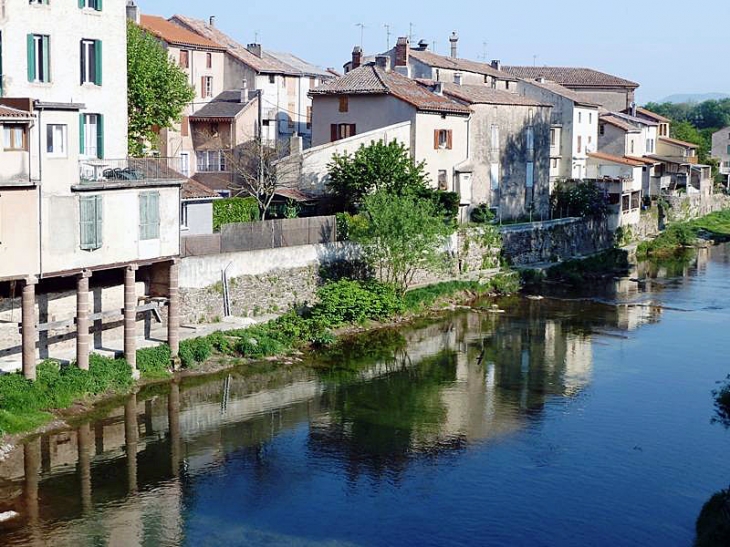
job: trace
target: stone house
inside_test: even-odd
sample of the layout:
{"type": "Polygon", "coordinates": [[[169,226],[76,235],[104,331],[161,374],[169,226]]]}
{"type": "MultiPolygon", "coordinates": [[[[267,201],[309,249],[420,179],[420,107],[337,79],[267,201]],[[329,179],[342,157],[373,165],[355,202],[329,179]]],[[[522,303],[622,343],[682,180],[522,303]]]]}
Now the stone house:
{"type": "Polygon", "coordinates": [[[91,320],[102,344],[101,333],[117,328],[124,317],[125,356],[134,367],[139,291],[149,298],[159,297],[153,308],[169,303],[169,333],[172,350],[177,352],[177,258],[179,254],[180,174],[170,168],[167,158],[134,160],[127,157],[126,57],[117,53],[126,51],[126,21],[124,0],[109,0],[105,2],[63,3],[6,2],[0,21],[2,40],[2,98],[0,104],[3,144],[0,154],[0,229],[0,254],[4,259],[0,268],[0,359],[22,367],[27,377],[34,378],[37,358],[50,356],[49,350],[56,341],[75,340],[79,367],[88,368],[91,320]],[[94,302],[94,316],[90,312],[90,292],[100,296],[94,302]],[[21,308],[21,335],[15,310],[21,308]],[[70,302],[57,296],[66,292],[72,295],[70,302]]]}
{"type": "Polygon", "coordinates": [[[549,182],[551,113],[552,105],[484,85],[464,85],[435,83],[434,86],[443,89],[443,94],[469,107],[473,112],[469,125],[469,164],[471,168],[471,197],[462,188],[462,204],[472,207],[481,204],[487,204],[496,210],[498,218],[511,219],[529,216],[545,219],[549,217],[549,182]]]}
{"type": "Polygon", "coordinates": [[[588,68],[535,66],[502,66],[503,70],[523,80],[530,81],[541,79],[554,82],[577,93],[586,102],[600,105],[610,111],[615,111],[619,112],[631,107],[635,102],[635,92],[639,84],[626,79],[588,68]]]}
{"type": "Polygon", "coordinates": [[[520,80],[517,85],[518,94],[539,102],[552,105],[550,128],[550,178],[551,184],[559,179],[580,179],[587,175],[587,153],[597,151],[599,105],[590,101],[582,95],[575,92],[554,82],[543,79],[537,80],[520,80]]]}
{"type": "Polygon", "coordinates": [[[310,91],[335,77],[331,72],[322,69],[290,53],[265,50],[260,43],[251,43],[244,47],[215,26],[215,17],[211,17],[208,22],[181,15],[175,15],[169,20],[174,24],[205,39],[225,46],[225,56],[223,74],[225,91],[244,88],[261,91],[262,103],[261,135],[266,143],[286,151],[291,137],[301,136],[305,149],[311,145],[312,124],[310,91]]]}
{"type": "Polygon", "coordinates": [[[730,125],[712,134],[712,157],[717,159],[719,162],[719,170],[720,174],[727,176],[730,181],[730,125]]]}

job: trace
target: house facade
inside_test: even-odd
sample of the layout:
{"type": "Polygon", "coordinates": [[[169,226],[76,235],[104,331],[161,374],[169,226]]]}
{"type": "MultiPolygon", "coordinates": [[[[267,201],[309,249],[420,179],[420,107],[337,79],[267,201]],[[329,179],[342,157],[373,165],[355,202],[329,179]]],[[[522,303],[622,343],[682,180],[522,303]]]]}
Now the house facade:
{"type": "Polygon", "coordinates": [[[468,159],[468,130],[471,111],[464,105],[429,90],[403,75],[387,69],[386,59],[381,56],[379,65],[372,64],[360,67],[310,93],[313,101],[313,146],[319,146],[409,121],[411,125],[410,144],[409,148],[415,161],[425,163],[427,173],[434,188],[449,191],[459,192],[460,182],[457,167],[468,159]]]}
{"type": "Polygon", "coordinates": [[[726,176],[730,179],[730,126],[719,130],[712,135],[712,157],[716,158],[719,162],[719,173],[726,176]]]}
{"type": "Polygon", "coordinates": [[[0,118],[4,135],[0,184],[8,190],[0,192],[0,223],[8,237],[0,240],[0,254],[10,260],[0,268],[0,316],[7,320],[0,329],[0,358],[20,363],[27,377],[34,378],[36,360],[47,357],[55,338],[75,337],[78,365],[88,369],[92,320],[99,337],[124,318],[125,358],[135,368],[138,295],[158,296],[160,306],[169,304],[169,336],[174,353],[177,349],[176,298],[176,260],[179,254],[179,208],[181,177],[163,158],[134,160],[127,157],[126,57],[115,52],[126,51],[125,1],[109,0],[105,2],[61,3],[6,2],[0,23],[3,78],[0,118]],[[73,291],[76,305],[67,309],[57,296],[59,291],[73,291]],[[20,335],[11,310],[22,308],[20,335]],[[101,295],[91,314],[90,293],[96,289],[101,295]],[[124,316],[105,313],[124,306],[124,316]],[[19,217],[25,229],[18,230],[19,217]]]}
{"type": "Polygon", "coordinates": [[[609,219],[609,226],[612,231],[620,227],[629,227],[639,223],[642,203],[642,184],[644,163],[639,160],[598,152],[588,154],[588,171],[586,179],[593,181],[606,193],[610,210],[609,219]]]}
{"type": "Polygon", "coordinates": [[[599,105],[588,101],[582,96],[554,82],[541,79],[537,80],[520,80],[517,85],[519,94],[542,103],[552,105],[550,128],[550,181],[554,182],[559,179],[580,179],[586,176],[588,152],[597,151],[599,105]]]}

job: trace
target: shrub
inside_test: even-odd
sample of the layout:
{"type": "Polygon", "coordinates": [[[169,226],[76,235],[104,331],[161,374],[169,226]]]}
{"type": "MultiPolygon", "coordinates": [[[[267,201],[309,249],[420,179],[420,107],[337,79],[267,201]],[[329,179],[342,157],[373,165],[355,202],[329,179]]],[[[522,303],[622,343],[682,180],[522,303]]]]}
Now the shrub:
{"type": "Polygon", "coordinates": [[[402,310],[402,302],[393,286],[373,281],[369,282],[361,282],[349,280],[342,280],[322,286],[317,292],[319,303],[312,309],[312,317],[324,325],[333,327],[348,323],[362,323],[368,320],[380,320],[394,315],[402,310]]]}
{"type": "Polygon", "coordinates": [[[488,204],[480,204],[471,212],[470,216],[470,220],[475,223],[480,224],[484,224],[491,223],[495,219],[495,215],[493,211],[488,204]]]}
{"type": "Polygon", "coordinates": [[[141,349],[137,351],[137,368],[143,377],[149,379],[160,379],[170,377],[171,349],[164,344],[159,346],[155,347],[141,349]]]}
{"type": "Polygon", "coordinates": [[[212,353],[212,345],[209,339],[205,337],[185,340],[180,343],[179,357],[184,368],[193,368],[209,359],[212,353]]]}
{"type": "Polygon", "coordinates": [[[213,227],[216,232],[220,231],[222,225],[231,223],[252,222],[259,220],[259,209],[256,199],[251,197],[245,198],[230,198],[213,201],[213,227]]]}

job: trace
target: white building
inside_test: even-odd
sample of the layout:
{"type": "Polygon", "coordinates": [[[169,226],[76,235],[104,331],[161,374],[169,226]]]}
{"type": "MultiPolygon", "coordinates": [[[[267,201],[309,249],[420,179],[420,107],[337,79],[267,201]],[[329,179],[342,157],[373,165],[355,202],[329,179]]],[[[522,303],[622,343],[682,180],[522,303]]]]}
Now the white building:
{"type": "Polygon", "coordinates": [[[712,135],[712,157],[717,158],[719,162],[719,168],[720,174],[727,176],[730,181],[730,126],[719,130],[712,135]]]}

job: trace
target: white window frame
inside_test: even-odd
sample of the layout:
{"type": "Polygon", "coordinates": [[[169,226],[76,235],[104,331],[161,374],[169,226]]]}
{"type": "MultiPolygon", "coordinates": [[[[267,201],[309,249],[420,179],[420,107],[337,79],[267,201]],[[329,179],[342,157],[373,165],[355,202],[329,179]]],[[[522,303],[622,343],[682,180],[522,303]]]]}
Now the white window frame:
{"type": "Polygon", "coordinates": [[[81,39],[83,60],[82,67],[83,67],[81,77],[82,84],[96,84],[96,44],[96,40],[81,39]]]}
{"type": "Polygon", "coordinates": [[[197,169],[200,172],[228,172],[228,168],[224,150],[207,150],[205,151],[199,151],[196,153],[197,169]]]}
{"type": "Polygon", "coordinates": [[[83,156],[95,158],[98,157],[98,146],[99,124],[99,114],[84,114],[84,149],[82,153],[83,156]]]}
{"type": "Polygon", "coordinates": [[[438,130],[438,149],[442,150],[447,149],[448,145],[448,130],[443,129],[439,129],[441,130],[438,130]]]}
{"type": "Polygon", "coordinates": [[[46,152],[48,157],[63,158],[67,157],[68,153],[68,129],[66,124],[46,124],[46,152]]]}
{"type": "Polygon", "coordinates": [[[3,148],[7,151],[27,151],[26,127],[18,124],[8,124],[3,126],[3,148]],[[16,139],[20,138],[20,142],[19,147],[16,139]]]}

